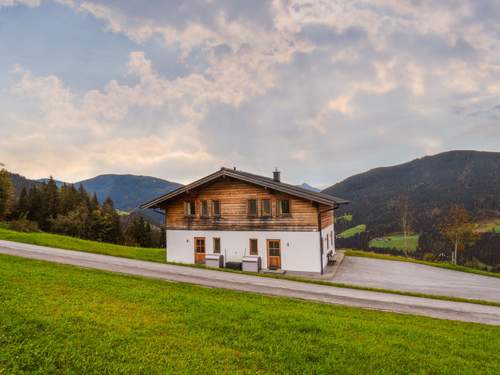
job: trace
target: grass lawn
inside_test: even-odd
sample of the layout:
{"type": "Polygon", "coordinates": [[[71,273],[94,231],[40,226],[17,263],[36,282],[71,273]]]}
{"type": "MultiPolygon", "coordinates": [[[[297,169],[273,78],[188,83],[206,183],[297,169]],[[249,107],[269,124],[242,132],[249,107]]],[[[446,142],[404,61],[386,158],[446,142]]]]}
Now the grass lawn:
{"type": "Polygon", "coordinates": [[[500,373],[498,350],[500,346],[500,327],[440,320],[249,294],[138,278],[0,255],[0,373],[261,373],[387,373],[429,373],[442,374],[467,373],[500,373]]]}
{"type": "MultiPolygon", "coordinates": [[[[0,228],[0,240],[6,240],[64,249],[116,256],[127,258],[165,263],[165,249],[152,249],[123,246],[79,239],[72,237],[41,232],[37,233],[24,233],[0,228]]],[[[391,290],[339,283],[329,281],[310,279],[298,276],[255,273],[251,273],[245,272],[256,276],[283,279],[346,288],[374,291],[418,297],[481,304],[485,305],[500,306],[498,302],[462,298],[427,294],[403,291],[391,290]]],[[[186,267],[204,268],[204,265],[169,263],[186,267]]],[[[243,272],[229,269],[217,269],[221,272],[228,272],[241,273],[243,272]]],[[[359,251],[353,251],[361,256],[369,256],[373,253],[367,253],[359,251]]],[[[390,260],[409,260],[406,258],[391,257],[390,260]]],[[[378,257],[385,259],[383,255],[378,257]]],[[[352,251],[348,250],[350,256],[352,251]]],[[[500,277],[500,275],[494,274],[495,276],[500,277]]]]}
{"type": "MultiPolygon", "coordinates": [[[[404,250],[404,237],[401,233],[401,235],[396,235],[386,236],[381,238],[373,239],[369,242],[369,247],[384,248],[392,248],[400,250],[404,250]]],[[[410,235],[407,237],[408,245],[408,251],[413,252],[417,249],[418,243],[419,235],[410,235]]]]}
{"type": "Polygon", "coordinates": [[[342,238],[349,238],[355,236],[353,235],[359,234],[366,231],[366,225],[364,224],[360,224],[360,225],[350,228],[340,233],[338,236],[342,238]]]}
{"type": "Polygon", "coordinates": [[[345,250],[345,255],[350,256],[365,257],[385,260],[409,262],[422,264],[430,266],[448,269],[458,271],[471,273],[480,275],[500,278],[500,274],[498,273],[485,271],[469,267],[459,265],[455,265],[450,263],[444,262],[436,262],[426,261],[418,259],[410,258],[400,256],[396,256],[385,254],[380,254],[372,252],[357,250],[347,249],[349,250],[345,250]]]}
{"type": "Polygon", "coordinates": [[[136,259],[159,262],[165,262],[165,249],[154,249],[135,247],[131,247],[92,241],[84,240],[73,237],[40,232],[28,233],[13,231],[0,227],[0,240],[4,240],[65,249],[117,256],[136,259]]]}

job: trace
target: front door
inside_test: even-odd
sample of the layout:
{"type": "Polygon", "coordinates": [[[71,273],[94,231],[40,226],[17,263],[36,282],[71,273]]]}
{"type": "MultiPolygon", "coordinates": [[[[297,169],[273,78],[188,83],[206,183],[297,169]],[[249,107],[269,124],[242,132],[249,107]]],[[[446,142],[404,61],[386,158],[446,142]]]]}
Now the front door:
{"type": "Polygon", "coordinates": [[[194,241],[195,261],[196,264],[201,264],[205,263],[205,256],[206,252],[205,239],[204,237],[195,237],[194,241]]]}
{"type": "Polygon", "coordinates": [[[271,269],[280,269],[281,267],[281,257],[280,240],[267,240],[268,260],[268,268],[271,269]]]}

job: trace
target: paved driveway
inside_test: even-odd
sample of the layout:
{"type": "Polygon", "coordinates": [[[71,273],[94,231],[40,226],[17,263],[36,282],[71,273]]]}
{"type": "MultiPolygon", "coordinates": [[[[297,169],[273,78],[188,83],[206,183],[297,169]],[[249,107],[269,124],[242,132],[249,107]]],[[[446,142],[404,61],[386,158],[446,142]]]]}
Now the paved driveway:
{"type": "MultiPolygon", "coordinates": [[[[320,285],[234,273],[134,260],[110,256],[71,251],[4,241],[0,241],[0,253],[29,258],[127,274],[149,277],[178,282],[183,282],[211,287],[221,288],[308,300],[402,313],[422,315],[438,318],[491,324],[500,326],[500,307],[497,307],[413,297],[320,285]]],[[[0,273],[1,271],[1,256],[0,258],[0,273]]]]}
{"type": "Polygon", "coordinates": [[[490,277],[450,270],[413,263],[381,260],[368,258],[346,256],[332,281],[387,289],[419,292],[424,293],[494,301],[500,302],[500,278],[490,277]]]}

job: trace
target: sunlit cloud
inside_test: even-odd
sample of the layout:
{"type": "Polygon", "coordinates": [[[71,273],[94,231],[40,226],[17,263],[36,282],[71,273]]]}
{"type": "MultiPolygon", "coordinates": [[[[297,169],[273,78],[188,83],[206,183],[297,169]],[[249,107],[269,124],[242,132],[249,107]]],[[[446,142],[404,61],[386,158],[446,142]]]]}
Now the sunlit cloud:
{"type": "MultiPolygon", "coordinates": [[[[0,81],[6,84],[0,94],[0,157],[10,168],[36,178],[53,174],[62,179],[75,180],[106,172],[149,174],[183,182],[228,164],[267,174],[278,165],[292,181],[324,185],[372,167],[395,163],[453,148],[500,149],[500,109],[500,26],[491,10],[500,8],[499,1],[426,1],[412,2],[388,0],[323,1],[287,0],[244,2],[159,2],[54,0],[0,0],[0,13],[16,8],[43,22],[57,12],[89,24],[95,36],[91,43],[81,45],[83,60],[91,62],[87,72],[85,62],[73,69],[64,68],[47,53],[40,58],[24,58],[46,46],[23,44],[9,50],[11,65],[0,69],[0,81]],[[85,90],[72,84],[83,70],[89,78],[98,73],[99,61],[114,58],[113,47],[118,41],[123,55],[107,80],[87,83],[85,90]],[[96,55],[94,46],[107,43],[96,55]]],[[[4,38],[15,39],[23,26],[13,21],[4,38]]],[[[50,47],[65,50],[72,40],[62,37],[50,47]]]]}

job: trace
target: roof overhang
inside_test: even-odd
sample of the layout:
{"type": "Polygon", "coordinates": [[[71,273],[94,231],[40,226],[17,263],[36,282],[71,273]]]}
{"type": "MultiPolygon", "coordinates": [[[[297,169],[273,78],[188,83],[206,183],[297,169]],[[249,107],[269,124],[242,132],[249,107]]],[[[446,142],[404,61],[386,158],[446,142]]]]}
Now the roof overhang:
{"type": "Polygon", "coordinates": [[[348,201],[325,194],[311,191],[303,188],[276,181],[267,177],[259,176],[237,170],[226,168],[221,168],[220,170],[196,181],[190,184],[186,185],[168,193],[143,204],[139,207],[143,209],[153,208],[157,208],[161,205],[172,199],[220,178],[227,177],[257,185],[294,196],[329,206],[334,207],[344,204],[348,204],[348,201]]]}

